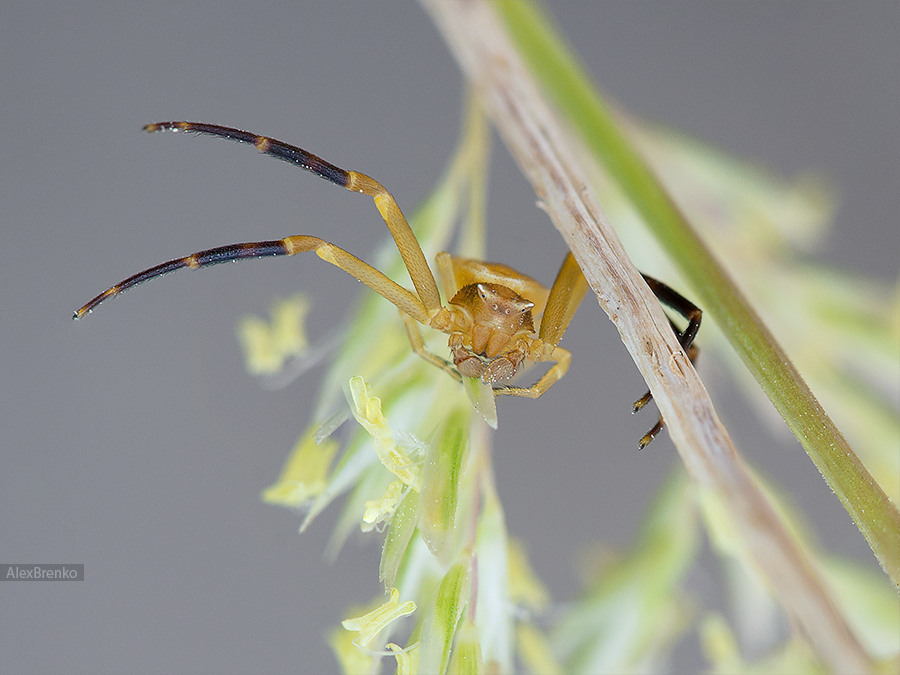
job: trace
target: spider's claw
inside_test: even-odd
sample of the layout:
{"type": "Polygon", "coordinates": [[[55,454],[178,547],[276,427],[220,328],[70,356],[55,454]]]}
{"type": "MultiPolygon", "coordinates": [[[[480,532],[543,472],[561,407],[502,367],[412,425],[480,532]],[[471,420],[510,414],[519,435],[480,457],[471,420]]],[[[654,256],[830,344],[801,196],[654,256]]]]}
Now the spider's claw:
{"type": "Polygon", "coordinates": [[[662,429],[664,425],[664,421],[661,416],[658,421],[651,430],[644,435],[639,441],[638,448],[640,450],[644,449],[659,433],[662,429]]]}
{"type": "Polygon", "coordinates": [[[644,408],[651,399],[652,401],[652,394],[648,391],[646,394],[633,403],[632,413],[633,414],[644,408]]]}

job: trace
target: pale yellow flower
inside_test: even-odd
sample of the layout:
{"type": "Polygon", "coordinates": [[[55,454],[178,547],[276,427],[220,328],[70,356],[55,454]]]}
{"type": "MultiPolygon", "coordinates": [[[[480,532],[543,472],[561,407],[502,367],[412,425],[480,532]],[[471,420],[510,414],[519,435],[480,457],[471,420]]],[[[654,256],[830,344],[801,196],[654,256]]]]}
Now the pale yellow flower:
{"type": "Polygon", "coordinates": [[[355,641],[358,646],[365,647],[369,645],[379,633],[391,623],[398,619],[413,613],[416,609],[415,602],[409,601],[399,604],[399,591],[393,587],[390,592],[390,599],[378,608],[362,616],[343,620],[342,625],[347,631],[354,631],[358,633],[358,637],[355,641]]]}
{"type": "Polygon", "coordinates": [[[369,395],[368,388],[362,377],[357,376],[350,380],[350,390],[354,406],[353,412],[356,419],[375,440],[376,451],[382,463],[405,484],[417,492],[420,490],[419,469],[406,452],[394,439],[392,432],[383,414],[380,399],[369,395]]]}
{"type": "Polygon", "coordinates": [[[397,508],[402,498],[405,494],[405,486],[403,482],[398,480],[391,483],[387,488],[382,498],[366,502],[366,510],[363,516],[362,531],[369,532],[383,522],[390,520],[397,508]]]}
{"type": "Polygon", "coordinates": [[[289,358],[303,356],[310,348],[305,329],[305,319],[310,307],[308,299],[301,293],[290,298],[280,299],[274,302],[270,311],[272,319],[270,324],[255,316],[245,316],[240,320],[237,331],[245,357],[246,370],[254,375],[272,375],[281,372],[289,358]]]}
{"type": "Polygon", "coordinates": [[[387,646],[394,654],[397,660],[397,666],[396,675],[414,675],[418,673],[418,661],[419,654],[418,650],[419,644],[418,642],[405,649],[394,643],[389,643],[387,646]]]}
{"type": "Polygon", "coordinates": [[[329,467],[339,447],[338,443],[328,438],[318,445],[311,434],[307,434],[298,441],[287,461],[277,482],[264,491],[262,497],[267,502],[290,506],[300,506],[321,493],[326,484],[329,467]]]}

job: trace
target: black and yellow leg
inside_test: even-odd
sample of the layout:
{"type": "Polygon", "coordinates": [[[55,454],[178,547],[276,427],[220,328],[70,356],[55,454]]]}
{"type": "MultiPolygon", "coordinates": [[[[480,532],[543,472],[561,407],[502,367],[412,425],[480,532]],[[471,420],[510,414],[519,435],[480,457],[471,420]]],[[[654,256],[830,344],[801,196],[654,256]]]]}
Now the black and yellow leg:
{"type": "Polygon", "coordinates": [[[137,285],[183,268],[200,268],[247,258],[253,258],[288,255],[283,240],[236,244],[209,249],[151,267],[128,278],[105,291],[74,312],[73,319],[80,319],[106,299],[116,296],[137,285]]]}
{"type": "Polygon", "coordinates": [[[316,251],[320,258],[339,267],[370,287],[415,320],[425,323],[429,321],[429,314],[417,296],[393,281],[376,269],[344,250],[317,237],[297,235],[280,240],[236,244],[210,249],[163,263],[132,276],[100,294],[75,312],[73,318],[78,319],[86,315],[107,298],[113,297],[141,283],[183,268],[197,269],[214,265],[243,259],[276,256],[288,256],[307,251],[316,251]]]}
{"type": "Polygon", "coordinates": [[[422,303],[430,315],[436,312],[441,306],[437,285],[420,247],[405,217],[394,199],[382,185],[367,175],[357,172],[344,170],[303,149],[272,138],[232,128],[209,124],[188,122],[165,122],[146,125],[144,129],[149,132],[168,130],[207,135],[251,144],[262,153],[293,164],[345,189],[371,196],[391,233],[407,268],[411,279],[422,303]]]}
{"type": "MultiPolygon", "coordinates": [[[[683,331],[679,331],[674,323],[670,322],[681,346],[691,362],[695,362],[699,352],[698,348],[693,343],[702,321],[702,311],[688,300],[665,284],[651,277],[642,274],[643,278],[660,302],[671,308],[688,320],[688,324],[683,331]]],[[[658,421],[650,431],[642,437],[639,443],[639,449],[646,447],[658,434],[664,426],[664,421],[661,415],[658,421]]],[[[633,404],[632,413],[636,412],[646,406],[652,399],[652,394],[649,390],[633,404]]]]}

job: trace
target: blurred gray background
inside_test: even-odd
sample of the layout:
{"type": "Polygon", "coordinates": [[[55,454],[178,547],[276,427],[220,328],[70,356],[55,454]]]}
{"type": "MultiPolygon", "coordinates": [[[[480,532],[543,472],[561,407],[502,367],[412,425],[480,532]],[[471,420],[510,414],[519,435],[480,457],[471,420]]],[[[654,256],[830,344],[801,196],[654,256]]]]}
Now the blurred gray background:
{"type": "MultiPolygon", "coordinates": [[[[461,77],[425,13],[414,3],[167,3],[6,2],[0,15],[0,193],[3,240],[0,249],[0,383],[0,563],[85,563],[85,583],[0,583],[0,669],[5,673],[161,673],[330,672],[336,668],[323,637],[351,605],[379,594],[377,537],[358,537],[330,564],[322,556],[337,509],[333,507],[300,537],[298,514],[261,503],[259,493],[274,480],[310,414],[321,369],[281,391],[265,391],[244,372],[233,326],[242,313],[266,314],[271,299],[305,288],[316,302],[310,324],[313,340],[337,325],[358,291],[356,281],[314,258],[259,261],[170,277],[131,292],[76,325],[71,311],[111,284],[150,265],[211,246],[303,233],[318,234],[365,256],[387,235],[371,203],[233,143],[140,132],[147,121],[190,119],[239,126],[306,147],[341,166],[373,174],[409,212],[435,183],[453,147],[460,118],[461,77]]],[[[843,197],[838,222],[823,258],[890,280],[897,276],[900,136],[897,129],[900,14],[897,3],[620,3],[555,3],[552,12],[597,81],[624,105],[787,173],[815,168],[833,177],[843,197]]],[[[502,400],[495,442],[496,474],[511,533],[526,538],[535,568],[560,601],[579,590],[573,554],[594,540],[624,546],[677,457],[665,433],[644,453],[634,447],[654,415],[631,417],[628,406],[645,388],[611,325],[592,303],[585,303],[566,338],[577,366],[541,401],[502,400]],[[596,382],[609,383],[607,397],[598,399],[596,382]]],[[[715,372],[717,406],[748,460],[779,481],[815,520],[824,546],[875,565],[867,546],[798,444],[755,414],[715,372]]],[[[490,202],[489,255],[550,283],[564,253],[564,246],[503,149],[495,145],[490,202]]],[[[716,593],[719,572],[709,563],[697,583],[716,593]]]]}

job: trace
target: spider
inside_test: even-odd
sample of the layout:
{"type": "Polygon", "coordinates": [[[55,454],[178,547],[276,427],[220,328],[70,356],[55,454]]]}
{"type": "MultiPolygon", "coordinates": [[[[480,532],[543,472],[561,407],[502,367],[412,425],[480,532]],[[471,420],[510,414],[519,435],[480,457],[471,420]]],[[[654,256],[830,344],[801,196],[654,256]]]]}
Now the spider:
{"type": "MultiPolygon", "coordinates": [[[[212,136],[254,145],[259,151],[295,165],[348,190],[372,197],[396,244],[414,286],[415,293],[389,279],[386,275],[343,249],[315,236],[296,235],[277,240],[240,243],[205,250],[151,267],[111,287],[75,311],[73,319],[81,319],[102,302],[138,284],[182,268],[195,269],[247,258],[292,255],[309,250],[355,277],[400,309],[413,351],[457,380],[476,378],[493,389],[493,394],[539,398],[568,371],[572,354],[558,345],[587,289],[587,283],[571,252],[567,254],[551,289],[505,265],[462,258],[443,252],[435,257],[447,302],[444,306],[433,273],[414,234],[392,195],[378,182],[365,174],[340,168],[307,151],[275,139],[224,126],[190,122],[165,122],[145,125],[145,132],[172,130],[212,136]],[[450,362],[426,349],[418,324],[449,334],[450,362]],[[527,365],[546,361],[553,365],[529,388],[504,384],[527,365]],[[535,317],[540,317],[538,331],[534,328],[535,317]]],[[[680,343],[692,361],[698,353],[693,343],[701,322],[702,311],[662,282],[642,275],[658,299],[689,320],[683,332],[671,323],[680,343]]],[[[651,442],[664,425],[663,418],[638,442],[641,449],[651,442]]],[[[653,398],[649,391],[632,406],[635,413],[653,398]]]]}

